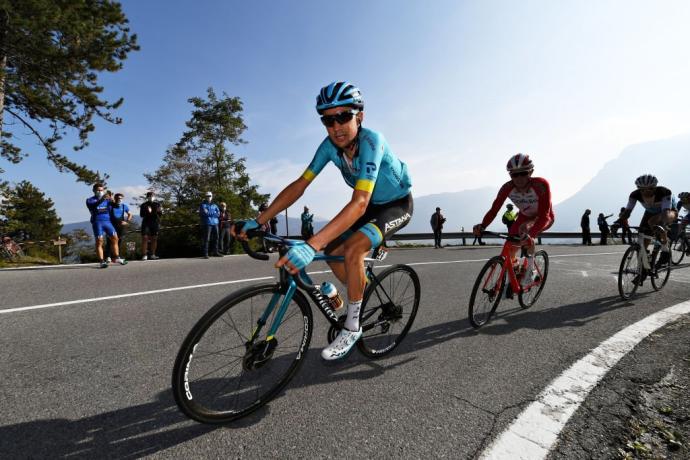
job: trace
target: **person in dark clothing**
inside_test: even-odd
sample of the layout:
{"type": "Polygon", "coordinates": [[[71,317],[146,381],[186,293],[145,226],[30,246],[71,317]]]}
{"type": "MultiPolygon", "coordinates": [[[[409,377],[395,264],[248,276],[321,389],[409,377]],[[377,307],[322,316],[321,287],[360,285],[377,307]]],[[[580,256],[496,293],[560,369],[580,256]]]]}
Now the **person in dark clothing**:
{"type": "Polygon", "coordinates": [[[590,218],[591,210],[587,209],[584,213],[581,219],[582,239],[582,245],[592,245],[590,227],[590,218]]]}
{"type": "Polygon", "coordinates": [[[220,204],[220,214],[219,218],[220,232],[219,249],[222,254],[231,254],[234,241],[234,239],[231,234],[232,217],[227,207],[226,203],[222,202],[220,204]]]}
{"type": "Polygon", "coordinates": [[[617,236],[617,230],[620,229],[622,230],[621,236],[622,244],[632,244],[632,233],[629,226],[627,215],[625,207],[621,207],[618,217],[611,227],[611,233],[614,237],[617,236]],[[627,237],[627,243],[625,242],[627,237]]]}
{"type": "Polygon", "coordinates": [[[302,238],[306,241],[310,239],[314,235],[313,222],[313,214],[309,213],[309,208],[306,206],[304,206],[304,211],[301,215],[301,234],[302,238]]]}
{"type": "Polygon", "coordinates": [[[154,192],[149,191],[146,195],[146,200],[140,207],[141,226],[142,244],[142,260],[155,260],[159,258],[156,253],[160,219],[162,212],[161,204],[155,200],[154,192]]]}
{"type": "Polygon", "coordinates": [[[431,226],[434,234],[434,248],[441,248],[443,247],[441,243],[443,225],[447,219],[441,214],[441,208],[437,206],[436,212],[432,214],[430,221],[431,226]]]}
{"type": "Polygon", "coordinates": [[[603,213],[600,213],[598,217],[597,222],[601,235],[600,245],[607,245],[607,241],[610,231],[608,222],[605,220],[613,215],[611,214],[605,217],[603,213]]]}

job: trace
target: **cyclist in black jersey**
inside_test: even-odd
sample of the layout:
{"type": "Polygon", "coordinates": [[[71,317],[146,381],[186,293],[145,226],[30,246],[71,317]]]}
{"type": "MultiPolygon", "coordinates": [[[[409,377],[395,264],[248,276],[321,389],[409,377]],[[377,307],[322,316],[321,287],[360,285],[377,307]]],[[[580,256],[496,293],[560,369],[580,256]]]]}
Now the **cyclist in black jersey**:
{"type": "MultiPolygon", "coordinates": [[[[640,223],[640,232],[650,232],[654,226],[659,226],[663,229],[660,233],[659,240],[663,243],[662,248],[662,252],[659,258],[658,264],[668,263],[671,254],[668,250],[666,226],[670,224],[675,218],[676,214],[672,208],[672,193],[670,189],[658,185],[658,179],[654,176],[650,174],[645,174],[637,178],[635,182],[637,189],[630,194],[628,203],[625,208],[625,219],[629,218],[635,206],[638,202],[644,207],[645,211],[640,223]]],[[[644,244],[646,249],[650,240],[645,240],[644,244]]]]}

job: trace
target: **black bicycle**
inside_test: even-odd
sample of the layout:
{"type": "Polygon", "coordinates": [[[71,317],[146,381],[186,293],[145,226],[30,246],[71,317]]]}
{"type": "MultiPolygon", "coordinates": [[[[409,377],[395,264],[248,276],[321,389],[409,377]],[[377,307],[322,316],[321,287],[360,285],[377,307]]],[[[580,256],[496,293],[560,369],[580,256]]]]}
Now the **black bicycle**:
{"type": "MultiPolygon", "coordinates": [[[[618,279],[618,290],[622,299],[629,300],[648,276],[654,290],[659,292],[666,284],[670,275],[670,253],[669,261],[662,263],[659,259],[664,249],[669,252],[668,241],[665,248],[659,237],[661,233],[666,232],[662,226],[655,226],[652,230],[653,235],[647,235],[638,231],[638,241],[633,243],[625,252],[620,265],[618,279]],[[644,241],[651,241],[653,245],[651,253],[644,248],[644,241]]],[[[630,227],[635,230],[640,227],[630,227]]]]}
{"type": "MultiPolygon", "coordinates": [[[[344,316],[341,320],[331,308],[328,300],[312,282],[304,269],[295,277],[281,268],[278,282],[251,286],[230,294],[215,305],[194,325],[179,350],[172,374],[172,388],[177,406],[189,417],[199,422],[211,424],[224,424],[250,414],[278,395],[300,368],[310,344],[313,326],[312,312],[308,298],[318,307],[330,324],[328,339],[331,343],[344,326],[344,316]]],[[[380,249],[372,251],[372,257],[365,259],[367,281],[360,316],[363,337],[356,343],[359,351],[368,358],[380,358],[392,352],[403,340],[414,321],[420,301],[420,283],[416,272],[407,265],[394,265],[377,274],[373,270],[374,261],[383,259],[385,252],[380,249]]],[[[263,238],[279,251],[281,258],[291,246],[301,242],[254,230],[249,236],[263,238]]],[[[258,260],[269,260],[268,254],[253,251],[246,242],[242,242],[245,253],[258,260]]],[[[314,260],[343,261],[343,257],[318,254],[314,260]]]]}

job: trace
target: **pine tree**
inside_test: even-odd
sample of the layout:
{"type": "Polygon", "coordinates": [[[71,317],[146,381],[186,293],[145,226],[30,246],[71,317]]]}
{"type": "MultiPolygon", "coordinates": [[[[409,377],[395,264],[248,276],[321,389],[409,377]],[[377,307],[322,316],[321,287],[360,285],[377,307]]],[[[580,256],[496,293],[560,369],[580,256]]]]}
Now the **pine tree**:
{"type": "MultiPolygon", "coordinates": [[[[213,89],[209,87],[206,99],[195,97],[188,100],[194,107],[191,118],[186,124],[188,129],[177,143],[168,149],[161,165],[156,171],[145,175],[149,183],[163,201],[166,209],[164,216],[166,226],[194,225],[200,222],[196,212],[205,192],[213,191],[215,203],[225,202],[233,218],[254,217],[255,207],[268,200],[268,195],[259,193],[257,185],[252,184],[245,165],[245,158],[238,157],[230,151],[229,145],[238,146],[247,142],[241,137],[246,128],[242,115],[243,106],[240,98],[228,96],[225,92],[220,99],[213,89]]],[[[178,256],[198,254],[198,233],[186,229],[162,231],[160,248],[165,253],[167,247],[174,246],[178,256]]]]}
{"type": "Polygon", "coordinates": [[[62,227],[62,223],[55,210],[53,201],[45,196],[41,191],[28,181],[23,181],[10,188],[0,204],[0,217],[4,222],[4,233],[13,234],[22,234],[34,241],[50,240],[58,237],[62,227]]]}
{"type": "Polygon", "coordinates": [[[57,144],[71,128],[77,131],[78,141],[73,150],[80,150],[88,145],[88,134],[95,130],[94,116],[115,124],[122,122],[111,113],[123,103],[122,97],[111,103],[101,96],[104,89],[98,82],[99,75],[105,72],[118,72],[129,53],[138,49],[136,35],[130,35],[128,22],[119,3],[108,0],[0,0],[0,157],[12,163],[18,163],[31,152],[25,152],[12,141],[27,132],[34,136],[49,159],[60,172],[71,171],[79,181],[91,184],[99,180],[97,173],[74,162],[58,150],[57,144]]]}

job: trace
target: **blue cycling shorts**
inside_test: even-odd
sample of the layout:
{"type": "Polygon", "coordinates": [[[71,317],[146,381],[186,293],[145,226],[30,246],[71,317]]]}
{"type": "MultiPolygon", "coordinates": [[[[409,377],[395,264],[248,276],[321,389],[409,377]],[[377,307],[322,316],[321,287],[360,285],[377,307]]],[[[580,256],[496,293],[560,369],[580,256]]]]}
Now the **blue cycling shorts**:
{"type": "Polygon", "coordinates": [[[114,227],[110,221],[96,221],[92,223],[93,234],[95,238],[102,238],[105,234],[109,237],[117,236],[117,233],[114,227]]]}

